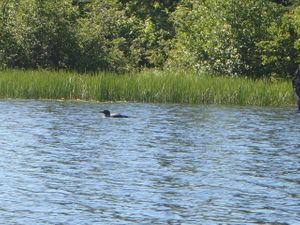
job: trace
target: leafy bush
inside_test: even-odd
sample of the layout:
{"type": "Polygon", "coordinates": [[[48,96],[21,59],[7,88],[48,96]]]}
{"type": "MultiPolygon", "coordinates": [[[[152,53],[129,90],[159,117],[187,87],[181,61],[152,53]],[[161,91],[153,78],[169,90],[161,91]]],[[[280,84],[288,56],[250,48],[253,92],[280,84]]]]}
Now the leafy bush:
{"type": "Polygon", "coordinates": [[[295,38],[294,47],[297,50],[296,61],[299,65],[300,63],[300,6],[298,6],[292,11],[291,16],[292,20],[292,24],[294,31],[295,38]]]}
{"type": "Polygon", "coordinates": [[[123,11],[119,10],[115,1],[96,1],[90,4],[90,11],[86,13],[84,17],[78,19],[78,31],[76,35],[80,49],[80,54],[77,66],[75,67],[79,70],[95,71],[106,70],[123,71],[129,64],[129,60],[126,56],[123,48],[126,44],[126,40],[121,35],[123,27],[126,26],[126,18],[123,11]]]}
{"type": "Polygon", "coordinates": [[[127,72],[147,68],[169,68],[179,70],[208,71],[214,74],[259,76],[270,75],[285,76],[292,74],[300,60],[300,14],[299,1],[231,0],[212,0],[208,1],[190,0],[109,0],[103,1],[81,0],[0,0],[0,68],[39,68],[77,70],[82,72],[89,71],[95,72],[103,71],[127,72]]]}
{"type": "Polygon", "coordinates": [[[291,44],[293,40],[289,37],[288,26],[282,21],[283,7],[264,0],[239,0],[231,1],[215,0],[207,1],[185,0],[183,5],[177,9],[173,16],[176,25],[177,31],[175,46],[169,55],[171,55],[169,63],[172,66],[177,65],[191,67],[195,70],[207,70],[214,73],[231,75],[236,74],[252,75],[261,76],[275,72],[281,72],[289,66],[288,56],[293,52],[291,47],[282,52],[282,48],[291,44]],[[279,53],[279,57],[275,54],[279,53]],[[272,67],[275,63],[276,67],[272,67]],[[281,62],[285,59],[284,63],[281,62]]]}

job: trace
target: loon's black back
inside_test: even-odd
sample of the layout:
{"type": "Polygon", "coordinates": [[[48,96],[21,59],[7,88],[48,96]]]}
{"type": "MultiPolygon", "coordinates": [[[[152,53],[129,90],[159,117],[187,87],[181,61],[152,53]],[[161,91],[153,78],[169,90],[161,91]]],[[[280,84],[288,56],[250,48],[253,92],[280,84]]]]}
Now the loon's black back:
{"type": "Polygon", "coordinates": [[[110,118],[111,117],[116,118],[128,118],[128,116],[127,115],[115,114],[111,114],[110,118]]]}

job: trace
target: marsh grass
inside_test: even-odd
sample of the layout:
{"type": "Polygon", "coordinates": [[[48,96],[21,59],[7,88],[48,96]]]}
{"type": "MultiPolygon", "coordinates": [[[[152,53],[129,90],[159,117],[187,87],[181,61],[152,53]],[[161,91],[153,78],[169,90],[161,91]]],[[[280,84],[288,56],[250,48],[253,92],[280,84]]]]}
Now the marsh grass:
{"type": "Polygon", "coordinates": [[[150,71],[137,74],[118,75],[109,73],[101,73],[94,75],[85,74],[81,75],[71,72],[32,71],[12,70],[0,71],[0,98],[50,99],[68,99],[106,101],[128,101],[162,103],[179,103],[202,104],[219,104],[242,105],[275,106],[289,106],[295,104],[293,93],[290,82],[286,80],[272,80],[268,79],[254,80],[245,78],[212,76],[179,73],[175,74],[168,72],[150,71]]]}

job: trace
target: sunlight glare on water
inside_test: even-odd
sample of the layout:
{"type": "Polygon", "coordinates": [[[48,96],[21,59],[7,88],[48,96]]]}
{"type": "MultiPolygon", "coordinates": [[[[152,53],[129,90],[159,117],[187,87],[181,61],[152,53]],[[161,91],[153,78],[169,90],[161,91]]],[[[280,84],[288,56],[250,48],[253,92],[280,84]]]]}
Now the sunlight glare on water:
{"type": "Polygon", "coordinates": [[[0,224],[7,224],[248,224],[300,224],[300,115],[290,108],[273,108],[159,104],[73,102],[3,100],[0,103],[0,169],[0,224]],[[103,108],[129,115],[127,119],[104,118],[100,112],[103,108]]]}

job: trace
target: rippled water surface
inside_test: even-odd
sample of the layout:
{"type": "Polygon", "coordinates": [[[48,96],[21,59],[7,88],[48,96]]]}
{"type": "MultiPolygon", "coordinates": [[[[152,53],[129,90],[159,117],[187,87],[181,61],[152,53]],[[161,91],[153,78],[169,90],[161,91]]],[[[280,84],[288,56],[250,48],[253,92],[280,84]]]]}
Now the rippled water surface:
{"type": "Polygon", "coordinates": [[[120,103],[101,103],[1,100],[0,109],[0,224],[205,224],[277,224],[300,224],[300,115],[291,108],[270,108],[176,105],[120,103]],[[127,119],[115,119],[103,118],[99,111],[105,109],[125,113],[131,117],[127,119]]]}

